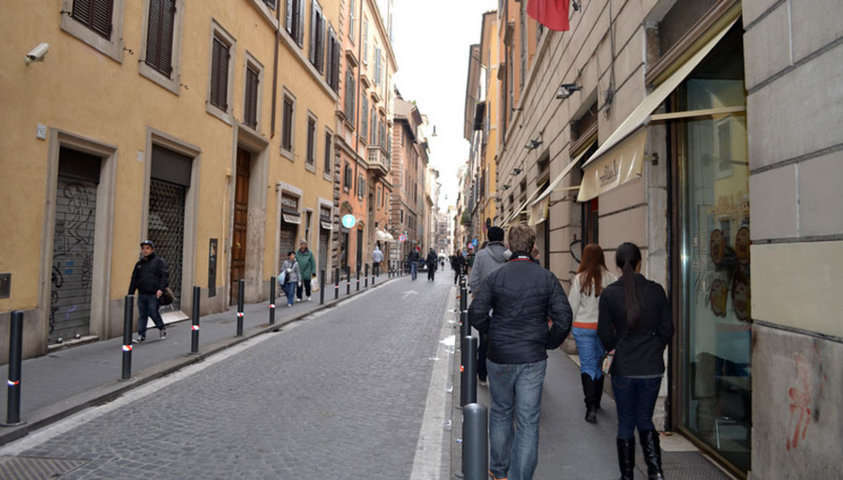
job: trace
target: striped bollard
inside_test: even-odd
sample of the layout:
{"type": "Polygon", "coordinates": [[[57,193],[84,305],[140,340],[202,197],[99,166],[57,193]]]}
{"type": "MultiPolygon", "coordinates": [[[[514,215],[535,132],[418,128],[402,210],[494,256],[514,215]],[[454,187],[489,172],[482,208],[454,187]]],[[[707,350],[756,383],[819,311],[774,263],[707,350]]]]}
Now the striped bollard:
{"type": "Polygon", "coordinates": [[[245,280],[241,279],[238,282],[238,296],[237,315],[236,336],[243,336],[244,310],[245,280]]]}
{"type": "Polygon", "coordinates": [[[12,311],[10,317],[10,333],[9,356],[7,388],[7,411],[6,422],[1,426],[15,426],[24,423],[20,418],[21,374],[21,369],[23,321],[23,312],[19,311],[12,311]]]}
{"type": "Polygon", "coordinates": [[[275,325],[275,313],[276,307],[275,303],[276,297],[276,284],[277,280],[274,278],[270,278],[270,287],[269,310],[269,325],[275,325]]]}
{"type": "Polygon", "coordinates": [[[198,353],[199,343],[200,317],[199,319],[200,311],[200,300],[201,290],[199,286],[193,286],[193,299],[191,325],[191,349],[190,353],[194,354],[198,353]]]}
{"type": "MultiPolygon", "coordinates": [[[[133,348],[132,343],[132,329],[133,317],[134,295],[127,295],[124,300],[124,324],[122,352],[122,370],[121,379],[125,380],[131,378],[132,352],[133,348]]],[[[138,322],[148,320],[139,318],[138,322]]]]}

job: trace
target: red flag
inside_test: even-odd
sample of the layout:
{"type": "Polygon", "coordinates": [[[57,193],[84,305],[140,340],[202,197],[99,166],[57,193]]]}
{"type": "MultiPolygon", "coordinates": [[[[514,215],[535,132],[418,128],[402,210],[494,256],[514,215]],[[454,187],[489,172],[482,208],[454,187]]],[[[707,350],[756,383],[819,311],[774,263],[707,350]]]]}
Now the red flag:
{"type": "Polygon", "coordinates": [[[559,31],[567,31],[570,29],[569,22],[569,10],[570,0],[529,0],[527,11],[528,15],[547,27],[552,30],[559,31]]]}

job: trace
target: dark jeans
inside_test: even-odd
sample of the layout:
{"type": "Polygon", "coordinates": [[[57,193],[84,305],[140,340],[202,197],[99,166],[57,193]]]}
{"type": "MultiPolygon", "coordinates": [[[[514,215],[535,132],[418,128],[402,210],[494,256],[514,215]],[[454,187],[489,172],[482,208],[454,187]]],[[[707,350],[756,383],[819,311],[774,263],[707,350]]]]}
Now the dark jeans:
{"type": "Polygon", "coordinates": [[[307,279],[303,279],[301,283],[297,288],[297,296],[300,301],[303,297],[303,293],[306,293],[306,297],[311,297],[311,279],[309,278],[307,279]]]}
{"type": "Polygon", "coordinates": [[[374,263],[372,264],[373,274],[375,276],[379,276],[380,272],[380,264],[378,263],[374,263]]]}
{"type": "Polygon", "coordinates": [[[661,384],[662,378],[632,378],[614,375],[611,380],[617,408],[618,422],[619,422],[617,438],[624,440],[634,439],[634,431],[637,426],[639,433],[655,429],[652,419],[661,384]]]}
{"type": "Polygon", "coordinates": [[[488,336],[478,331],[479,340],[478,343],[478,358],[477,369],[478,377],[482,380],[486,380],[488,375],[487,370],[486,360],[488,347],[488,336]]]}
{"type": "Polygon", "coordinates": [[[139,315],[138,320],[138,335],[143,338],[146,334],[148,318],[152,318],[155,325],[159,330],[164,330],[165,326],[162,318],[158,310],[159,308],[159,301],[155,294],[139,294],[137,298],[139,315]]]}
{"type": "Polygon", "coordinates": [[[458,282],[459,274],[460,274],[458,269],[454,269],[454,284],[456,285],[458,282]]]}
{"type": "Polygon", "coordinates": [[[537,464],[541,397],[547,362],[543,360],[539,362],[522,364],[499,364],[487,360],[491,398],[489,426],[490,454],[490,471],[497,478],[508,478],[512,480],[531,480],[537,464]]]}
{"type": "Polygon", "coordinates": [[[416,280],[417,276],[417,266],[416,262],[411,261],[410,264],[410,272],[412,280],[416,280]]]}
{"type": "Polygon", "coordinates": [[[430,267],[428,267],[428,280],[435,280],[435,269],[430,267]]]}
{"type": "Polygon", "coordinates": [[[293,305],[295,297],[295,293],[297,288],[296,282],[286,282],[283,287],[286,297],[288,305],[293,305]]]}

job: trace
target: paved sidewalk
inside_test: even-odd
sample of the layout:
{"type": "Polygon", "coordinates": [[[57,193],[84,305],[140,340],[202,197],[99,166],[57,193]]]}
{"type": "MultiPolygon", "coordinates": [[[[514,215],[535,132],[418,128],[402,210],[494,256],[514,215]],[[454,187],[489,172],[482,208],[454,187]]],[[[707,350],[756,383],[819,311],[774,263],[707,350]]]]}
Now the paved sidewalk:
{"type": "MultiPolygon", "coordinates": [[[[351,280],[350,294],[346,296],[346,282],[341,280],[338,300],[334,300],[334,285],[326,285],[324,306],[319,304],[319,293],[315,291],[311,302],[296,303],[291,309],[286,306],[286,299],[280,295],[276,300],[276,324],[269,327],[268,302],[244,305],[244,336],[236,337],[236,306],[224,312],[201,317],[199,354],[190,354],[191,324],[189,320],[167,325],[168,339],[159,341],[157,329],[148,330],[146,343],[134,346],[132,357],[132,379],[121,381],[122,363],[122,336],[102,341],[56,351],[43,356],[24,360],[22,367],[21,418],[27,423],[17,427],[0,428],[0,445],[7,443],[34,429],[58,420],[89,405],[104,402],[144,383],[172,372],[189,364],[200,361],[209,355],[272,329],[304,318],[317,311],[335,307],[345,299],[355,296],[358,292],[355,278],[351,280]]],[[[0,420],[5,422],[7,396],[4,391],[0,396],[0,420]]],[[[382,274],[373,286],[378,287],[391,281],[386,274],[382,274]]],[[[0,377],[8,377],[8,364],[0,367],[0,377]]],[[[364,281],[361,277],[359,294],[366,291],[364,281]]]]}

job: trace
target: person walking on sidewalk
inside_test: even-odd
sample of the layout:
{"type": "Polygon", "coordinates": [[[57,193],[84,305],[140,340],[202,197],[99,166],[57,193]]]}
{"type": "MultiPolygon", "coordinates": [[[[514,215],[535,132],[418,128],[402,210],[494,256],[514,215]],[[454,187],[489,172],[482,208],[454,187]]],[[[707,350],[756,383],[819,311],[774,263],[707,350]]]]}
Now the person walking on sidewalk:
{"type": "Polygon", "coordinates": [[[463,271],[465,264],[465,258],[461,251],[457,251],[451,258],[451,266],[454,273],[454,284],[456,285],[458,281],[460,275],[463,271]]]}
{"type": "MultiPolygon", "coordinates": [[[[505,264],[512,254],[504,244],[504,232],[501,227],[493,226],[488,229],[489,243],[477,253],[475,260],[475,266],[472,270],[469,279],[470,287],[475,296],[481,288],[483,282],[487,276],[505,264]]],[[[488,347],[488,340],[485,334],[479,333],[478,361],[477,366],[478,379],[482,383],[486,383],[487,378],[486,359],[488,347]]]]}
{"type": "Polygon", "coordinates": [[[155,247],[152,241],[145,240],[140,243],[142,257],[136,264],[133,270],[128,294],[131,295],[138,291],[137,303],[139,315],[138,320],[138,334],[132,343],[140,343],[146,341],[146,334],[148,318],[152,318],[155,325],[159,330],[160,339],[166,339],[167,335],[166,327],[159,312],[159,300],[168,286],[169,277],[167,263],[163,258],[155,254],[155,247]]]}
{"type": "Polygon", "coordinates": [[[585,420],[590,423],[596,423],[596,413],[600,406],[603,391],[604,379],[602,368],[603,348],[597,335],[598,317],[598,301],[603,290],[610,284],[616,281],[617,277],[606,268],[603,250],[596,244],[587,244],[583,250],[582,259],[569,291],[569,301],[574,319],[572,332],[576,343],[580,364],[581,376],[586,408],[585,420]]]}
{"type": "Polygon", "coordinates": [[[426,260],[428,272],[428,281],[435,281],[435,272],[438,266],[438,257],[435,252],[433,248],[430,248],[426,260]]]}
{"type": "Polygon", "coordinates": [[[314,257],[308,246],[307,240],[301,240],[299,249],[295,254],[296,261],[298,264],[300,272],[300,281],[297,287],[297,298],[300,303],[303,299],[303,294],[306,294],[306,300],[311,302],[311,281],[312,277],[315,272],[315,264],[314,257]]]}
{"type": "Polygon", "coordinates": [[[635,463],[635,443],[634,432],[637,427],[650,480],[663,479],[660,443],[652,418],[665,368],[663,354],[674,333],[670,303],[662,286],[645,278],[640,272],[642,256],[639,248],[631,243],[623,243],[616,251],[616,264],[623,273],[621,279],[607,286],[600,295],[597,333],[605,350],[615,350],[614,359],[610,370],[618,417],[617,451],[621,480],[632,480],[635,463]]]}
{"type": "Polygon", "coordinates": [[[494,479],[525,480],[532,479],[538,460],[539,423],[542,391],[547,362],[547,349],[557,348],[570,331],[572,315],[566,296],[559,281],[554,274],[534,263],[529,254],[535,242],[535,231],[526,225],[515,225],[510,229],[508,239],[512,255],[509,261],[486,277],[469,308],[470,324],[489,337],[487,365],[491,404],[489,425],[490,439],[490,474],[494,479]]]}
{"type": "Polygon", "coordinates": [[[374,249],[372,253],[372,261],[373,273],[376,277],[380,275],[380,266],[384,259],[384,254],[380,249],[378,244],[376,244],[374,249]]]}
{"type": "Polygon", "coordinates": [[[286,295],[288,307],[292,307],[295,300],[296,287],[299,283],[301,276],[300,267],[296,259],[296,252],[290,251],[282,265],[282,270],[278,278],[286,295]]]}
{"type": "Polygon", "coordinates": [[[420,259],[419,247],[414,247],[408,255],[408,265],[410,269],[411,278],[414,282],[417,277],[417,265],[420,259]]]}

